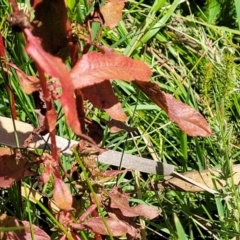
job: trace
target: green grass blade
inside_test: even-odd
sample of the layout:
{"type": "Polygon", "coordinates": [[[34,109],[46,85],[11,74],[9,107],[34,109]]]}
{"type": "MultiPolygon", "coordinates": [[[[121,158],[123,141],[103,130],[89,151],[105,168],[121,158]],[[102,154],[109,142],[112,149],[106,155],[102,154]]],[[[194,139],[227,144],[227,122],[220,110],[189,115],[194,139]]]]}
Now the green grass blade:
{"type": "Polygon", "coordinates": [[[177,231],[178,239],[184,240],[188,240],[188,239],[186,235],[183,227],[176,213],[173,214],[175,226],[177,231]]]}
{"type": "Polygon", "coordinates": [[[237,15],[237,19],[239,31],[240,29],[240,1],[239,0],[235,0],[234,3],[235,3],[235,7],[237,15]]]}

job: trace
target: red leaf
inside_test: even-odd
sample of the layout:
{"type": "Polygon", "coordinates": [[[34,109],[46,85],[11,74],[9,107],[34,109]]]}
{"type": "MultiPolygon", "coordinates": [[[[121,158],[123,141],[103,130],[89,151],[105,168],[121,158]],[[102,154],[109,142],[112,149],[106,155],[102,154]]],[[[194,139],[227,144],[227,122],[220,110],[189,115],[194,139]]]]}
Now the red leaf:
{"type": "Polygon", "coordinates": [[[74,88],[81,88],[93,85],[93,84],[101,82],[107,79],[120,79],[126,81],[138,80],[143,81],[147,81],[151,75],[151,71],[149,67],[143,62],[138,60],[134,60],[122,55],[111,53],[104,54],[96,52],[91,52],[84,55],[76,64],[70,73],[71,73],[71,77],[73,82],[74,88]]]}
{"type": "Polygon", "coordinates": [[[152,82],[146,82],[134,81],[134,84],[146,94],[149,98],[166,112],[171,120],[175,122],[180,128],[190,136],[200,136],[204,137],[212,135],[211,130],[207,122],[201,114],[191,107],[177,100],[171,95],[163,92],[157,84],[152,82]]]}
{"type": "Polygon", "coordinates": [[[113,119],[124,121],[128,120],[126,115],[123,111],[121,105],[118,100],[113,91],[111,84],[109,80],[104,80],[104,81],[91,86],[85,87],[81,89],[83,93],[84,96],[96,107],[100,109],[104,109],[113,119]]]}
{"type": "Polygon", "coordinates": [[[128,199],[129,199],[128,195],[121,193],[118,191],[118,187],[115,187],[112,191],[108,193],[109,196],[111,200],[110,205],[111,208],[116,208],[120,210],[123,216],[128,217],[133,217],[140,216],[148,218],[150,217],[150,219],[157,217],[161,212],[161,211],[151,206],[147,206],[141,205],[143,204],[134,207],[130,207],[129,204],[128,199]]]}
{"type": "MultiPolygon", "coordinates": [[[[0,214],[0,226],[7,228],[16,227],[21,227],[25,228],[20,230],[14,231],[7,231],[9,232],[0,231],[0,239],[10,239],[8,240],[19,239],[30,240],[32,239],[31,232],[30,223],[26,221],[21,221],[13,217],[7,216],[6,214],[2,214],[1,216],[0,214]]],[[[31,225],[33,230],[35,240],[50,240],[50,238],[43,230],[33,224],[31,225]]]]}
{"type": "Polygon", "coordinates": [[[121,211],[124,216],[129,217],[135,217],[140,215],[134,211],[130,211],[132,210],[130,206],[129,205],[129,200],[128,202],[129,197],[128,195],[121,193],[118,191],[118,187],[115,187],[112,191],[108,193],[109,196],[111,200],[110,205],[111,208],[117,208],[121,211]]]}
{"type": "Polygon", "coordinates": [[[68,124],[73,130],[77,135],[81,134],[80,125],[78,118],[76,109],[76,105],[73,93],[74,91],[72,83],[69,74],[65,65],[60,58],[52,56],[43,50],[40,45],[39,39],[33,36],[29,30],[30,29],[23,29],[27,37],[28,43],[26,50],[28,54],[32,57],[45,72],[52,77],[56,77],[60,80],[62,87],[62,94],[60,99],[65,112],[66,118],[68,124]]]}
{"type": "Polygon", "coordinates": [[[44,50],[52,54],[58,54],[60,50],[66,46],[68,42],[67,35],[70,29],[70,24],[67,18],[67,11],[64,0],[47,1],[45,0],[31,0],[31,4],[35,11],[34,14],[35,16],[32,22],[33,27],[32,32],[35,36],[42,38],[41,45],[43,46],[44,50]]]}
{"type": "Polygon", "coordinates": [[[0,58],[5,58],[5,48],[2,36],[1,31],[0,33],[0,58]]]}
{"type": "Polygon", "coordinates": [[[161,212],[162,211],[154,207],[144,204],[140,204],[138,205],[137,205],[131,208],[133,209],[133,210],[139,214],[139,216],[142,216],[146,218],[151,220],[157,217],[161,212]]]}
{"type": "MultiPolygon", "coordinates": [[[[8,65],[16,70],[20,84],[23,90],[26,94],[30,94],[36,91],[40,90],[41,86],[40,85],[40,81],[37,77],[33,76],[30,76],[26,74],[18,67],[14,64],[10,62],[8,62],[8,65]]],[[[10,70],[8,73],[9,74],[11,74],[10,70]]],[[[6,71],[8,71],[7,68],[6,71]]]]}
{"type": "MultiPolygon", "coordinates": [[[[137,235],[137,230],[134,231],[133,227],[132,227],[126,223],[118,219],[109,218],[105,218],[107,225],[110,230],[112,236],[120,236],[124,234],[128,233],[132,235],[137,235]]],[[[81,224],[88,228],[93,232],[99,234],[105,235],[109,235],[107,229],[104,224],[102,218],[98,217],[95,217],[90,219],[86,222],[85,222],[81,224]]]]}
{"type": "Polygon", "coordinates": [[[111,29],[115,27],[121,19],[122,17],[122,11],[124,7],[124,2],[126,1],[108,1],[104,6],[100,8],[100,10],[103,16],[104,20],[104,25],[110,28],[111,29]]]}
{"type": "Polygon", "coordinates": [[[133,240],[140,239],[141,239],[140,228],[134,221],[133,218],[125,217],[122,215],[119,209],[110,209],[110,208],[105,206],[107,211],[110,218],[120,220],[125,223],[127,224],[128,228],[128,233],[126,235],[127,239],[133,240]]]}
{"type": "Polygon", "coordinates": [[[72,208],[72,200],[73,202],[72,196],[70,191],[64,182],[59,178],[55,176],[54,179],[54,189],[53,198],[56,204],[60,209],[65,210],[71,210],[72,208]]]}
{"type": "Polygon", "coordinates": [[[8,188],[12,186],[14,182],[22,179],[27,176],[31,176],[34,174],[29,169],[33,164],[34,163],[29,163],[26,157],[22,157],[16,160],[16,156],[12,150],[8,148],[0,148],[0,188],[8,188]]]}

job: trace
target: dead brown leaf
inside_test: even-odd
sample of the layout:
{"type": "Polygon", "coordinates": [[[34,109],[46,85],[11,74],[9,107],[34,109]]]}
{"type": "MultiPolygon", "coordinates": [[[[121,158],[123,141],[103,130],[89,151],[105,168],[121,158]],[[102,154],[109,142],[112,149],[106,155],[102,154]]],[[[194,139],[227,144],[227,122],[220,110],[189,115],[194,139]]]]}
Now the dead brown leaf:
{"type": "MultiPolygon", "coordinates": [[[[208,170],[196,171],[192,171],[184,173],[182,175],[199,183],[209,188],[213,189],[216,187],[217,189],[221,189],[226,185],[226,181],[222,179],[218,179],[222,173],[220,169],[206,169],[208,170]]],[[[165,180],[159,183],[155,184],[154,188],[160,190],[166,190],[171,189],[180,191],[193,192],[200,192],[204,191],[203,189],[190,183],[178,178],[178,177],[171,176],[169,177],[165,177],[165,180]]],[[[238,185],[240,181],[240,164],[235,164],[232,168],[234,184],[238,185]]]]}
{"type": "Polygon", "coordinates": [[[22,156],[18,159],[15,154],[12,149],[6,148],[0,148],[0,187],[3,188],[8,188],[12,186],[14,182],[23,179],[23,178],[28,176],[32,176],[34,173],[30,171],[30,167],[34,164],[29,162],[27,157],[26,156],[22,156]]]}
{"type": "Polygon", "coordinates": [[[105,177],[109,178],[113,178],[120,174],[127,172],[127,170],[108,170],[101,172],[97,173],[97,177],[100,178],[101,181],[101,178],[107,178],[105,177]]]}
{"type": "Polygon", "coordinates": [[[38,78],[34,76],[30,76],[26,74],[22,71],[21,70],[17,70],[16,72],[18,76],[19,82],[22,88],[22,89],[26,94],[30,94],[34,92],[40,90],[41,86],[40,87],[40,82],[38,78]]]}
{"type": "Polygon", "coordinates": [[[100,8],[100,10],[103,16],[104,20],[104,25],[112,29],[116,26],[121,19],[122,17],[122,11],[124,7],[125,3],[125,1],[110,1],[105,4],[105,5],[100,8]]]}

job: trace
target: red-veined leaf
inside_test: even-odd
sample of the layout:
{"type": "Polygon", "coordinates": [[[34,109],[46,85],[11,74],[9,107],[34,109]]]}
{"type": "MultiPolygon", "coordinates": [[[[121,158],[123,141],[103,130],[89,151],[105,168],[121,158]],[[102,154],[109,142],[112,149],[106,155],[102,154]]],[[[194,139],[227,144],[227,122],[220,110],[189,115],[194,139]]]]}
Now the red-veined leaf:
{"type": "Polygon", "coordinates": [[[190,136],[200,136],[204,137],[212,135],[211,130],[207,122],[201,114],[191,107],[174,98],[173,96],[162,91],[159,86],[155,83],[151,82],[146,82],[134,81],[134,84],[146,94],[149,98],[166,112],[171,120],[175,122],[180,128],[190,136]]]}
{"type": "Polygon", "coordinates": [[[54,189],[53,198],[56,204],[60,209],[65,210],[71,210],[72,208],[72,200],[73,202],[72,196],[70,191],[66,185],[62,180],[63,179],[57,178],[59,177],[54,176],[54,189]]]}
{"type": "Polygon", "coordinates": [[[68,124],[73,130],[77,134],[81,134],[80,125],[77,114],[75,100],[73,95],[74,91],[72,83],[69,74],[65,65],[60,58],[52,56],[52,55],[44,51],[40,45],[39,39],[33,36],[29,30],[30,29],[23,29],[27,37],[28,43],[26,50],[27,52],[37,63],[46,73],[52,77],[58,78],[60,80],[62,88],[62,94],[60,99],[65,112],[66,118],[68,124]]]}
{"type": "Polygon", "coordinates": [[[138,80],[141,81],[147,81],[151,75],[151,70],[146,64],[141,61],[132,59],[122,55],[111,53],[104,54],[96,52],[91,52],[84,55],[76,64],[70,73],[73,82],[74,88],[81,88],[85,87],[90,86],[103,81],[107,79],[118,79],[126,81],[138,80]]]}
{"type": "Polygon", "coordinates": [[[19,230],[9,231],[0,231],[0,239],[4,239],[13,240],[18,239],[31,240],[33,239],[31,235],[31,228],[32,228],[34,235],[34,239],[37,240],[50,240],[50,238],[43,230],[36,226],[32,224],[30,228],[30,223],[26,221],[21,221],[16,218],[9,216],[5,215],[7,214],[4,214],[0,215],[0,226],[5,228],[9,228],[10,229],[14,227],[19,227],[19,230]]]}

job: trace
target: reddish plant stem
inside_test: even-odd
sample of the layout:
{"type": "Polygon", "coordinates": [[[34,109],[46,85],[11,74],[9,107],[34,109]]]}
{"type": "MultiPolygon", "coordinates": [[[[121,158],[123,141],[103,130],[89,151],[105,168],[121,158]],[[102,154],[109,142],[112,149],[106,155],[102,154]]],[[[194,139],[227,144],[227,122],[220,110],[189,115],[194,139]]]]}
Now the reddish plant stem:
{"type": "MultiPolygon", "coordinates": [[[[81,128],[81,132],[84,134],[86,133],[85,126],[84,117],[85,119],[84,104],[83,99],[83,95],[80,89],[76,89],[75,92],[76,100],[76,104],[78,117],[80,124],[81,128]]],[[[78,60],[78,47],[77,42],[73,40],[69,43],[70,49],[71,62],[72,68],[73,68],[78,60]]]]}
{"type": "MultiPolygon", "coordinates": [[[[47,87],[47,82],[46,78],[44,74],[44,72],[40,66],[36,63],[37,68],[39,75],[40,82],[43,93],[43,96],[46,103],[46,107],[47,111],[51,111],[55,109],[54,108],[51,96],[47,87]]],[[[52,129],[50,132],[51,145],[52,155],[53,159],[58,162],[58,153],[56,143],[56,141],[55,134],[56,136],[55,129],[52,129]]],[[[47,120],[46,118],[48,126],[48,129],[50,129],[48,118],[47,120]]],[[[47,116],[45,117],[47,118],[47,116]]]]}
{"type": "Polygon", "coordinates": [[[16,14],[20,13],[20,11],[18,7],[17,2],[16,0],[9,0],[11,7],[12,5],[12,10],[14,14],[16,14]]]}
{"type": "MultiPolygon", "coordinates": [[[[16,110],[15,101],[13,93],[13,91],[9,77],[8,67],[5,61],[6,61],[7,58],[6,57],[5,48],[1,32],[0,33],[0,58],[1,64],[3,68],[3,72],[5,81],[6,81],[7,89],[10,101],[11,110],[12,118],[16,120],[17,118],[17,114],[16,110]],[[5,73],[4,68],[8,70],[5,73]]],[[[21,189],[21,180],[17,181],[16,184],[19,198],[18,199],[18,203],[22,213],[23,211],[23,207],[21,189]]],[[[16,0],[10,0],[10,3],[12,7],[13,12],[17,14],[20,12],[17,4],[16,0]]],[[[14,153],[17,154],[17,152],[14,153]]]]}
{"type": "Polygon", "coordinates": [[[86,133],[85,124],[84,117],[85,119],[84,104],[83,99],[83,95],[80,89],[76,89],[75,91],[76,99],[76,104],[78,117],[80,124],[81,127],[81,131],[84,135],[86,133]]]}
{"type": "Polygon", "coordinates": [[[17,120],[17,115],[15,103],[15,99],[13,94],[12,92],[12,88],[9,84],[8,89],[8,93],[10,97],[11,111],[13,119],[17,120]]]}
{"type": "Polygon", "coordinates": [[[95,240],[103,240],[102,236],[99,234],[95,234],[95,240]]]}
{"type": "MultiPolygon", "coordinates": [[[[62,179],[61,176],[60,172],[58,168],[54,168],[53,173],[55,178],[62,179]]],[[[54,180],[55,182],[55,179],[54,180]]]]}
{"type": "Polygon", "coordinates": [[[5,46],[4,45],[2,35],[0,31],[0,57],[3,58],[5,57],[5,46]]]}
{"type": "MultiPolygon", "coordinates": [[[[2,68],[2,70],[6,84],[7,88],[8,95],[9,95],[11,110],[12,118],[16,120],[17,118],[17,114],[15,105],[15,101],[12,89],[10,80],[9,79],[9,75],[8,66],[6,63],[6,55],[5,48],[2,35],[0,31],[0,60],[1,64],[0,65],[2,68]],[[5,68],[6,70],[6,71],[4,70],[5,68]]],[[[19,195],[18,202],[21,210],[23,210],[23,207],[21,195],[21,180],[20,180],[16,182],[16,183],[18,194],[19,195]]],[[[15,154],[17,154],[16,150],[14,150],[15,152],[15,154]]]]}

